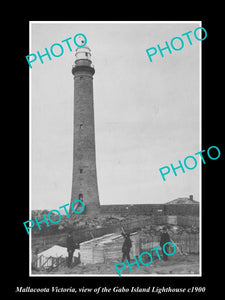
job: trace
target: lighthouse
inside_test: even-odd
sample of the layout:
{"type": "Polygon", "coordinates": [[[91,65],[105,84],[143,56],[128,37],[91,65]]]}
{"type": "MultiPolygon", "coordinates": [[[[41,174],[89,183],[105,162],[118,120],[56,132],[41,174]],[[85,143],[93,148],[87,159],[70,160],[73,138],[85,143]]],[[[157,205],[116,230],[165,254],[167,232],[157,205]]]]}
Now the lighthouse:
{"type": "MultiPolygon", "coordinates": [[[[89,215],[98,213],[100,207],[98,190],[96,166],[95,139],[94,113],[93,92],[93,77],[95,70],[91,60],[91,50],[86,44],[85,46],[76,48],[75,58],[75,62],[72,68],[72,72],[74,79],[74,108],[73,131],[73,165],[72,184],[71,203],[77,199],[82,200],[86,208],[82,214],[87,214],[89,215]]],[[[79,206],[79,201],[75,203],[79,206]]],[[[74,209],[78,209],[74,205],[74,209]]]]}

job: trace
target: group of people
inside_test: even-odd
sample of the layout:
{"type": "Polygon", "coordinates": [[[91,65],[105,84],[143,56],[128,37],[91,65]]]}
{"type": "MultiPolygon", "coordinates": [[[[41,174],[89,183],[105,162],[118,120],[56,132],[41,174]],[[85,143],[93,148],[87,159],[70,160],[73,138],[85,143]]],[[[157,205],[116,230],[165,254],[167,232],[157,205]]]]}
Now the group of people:
{"type": "MultiPolygon", "coordinates": [[[[72,263],[74,250],[79,248],[79,244],[74,241],[72,234],[72,232],[69,232],[67,236],[67,248],[68,254],[67,265],[70,269],[72,265],[72,263]]],[[[122,233],[124,240],[122,247],[122,261],[123,263],[126,258],[130,264],[130,251],[132,246],[132,242],[130,238],[130,234],[128,233],[122,233]]],[[[167,227],[163,227],[161,236],[160,241],[160,243],[161,249],[165,243],[170,242],[170,237],[167,231],[167,227]]],[[[168,260],[168,256],[162,250],[163,256],[163,260],[166,261],[168,260]]],[[[165,250],[168,254],[168,245],[165,246],[165,250]]]]}

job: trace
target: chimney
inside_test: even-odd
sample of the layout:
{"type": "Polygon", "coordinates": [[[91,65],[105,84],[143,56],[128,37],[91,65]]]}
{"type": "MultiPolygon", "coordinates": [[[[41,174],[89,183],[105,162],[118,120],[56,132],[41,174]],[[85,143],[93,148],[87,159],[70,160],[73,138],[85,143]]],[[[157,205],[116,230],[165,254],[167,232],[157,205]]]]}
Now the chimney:
{"type": "Polygon", "coordinates": [[[192,202],[193,200],[193,195],[190,195],[189,198],[192,202]]]}

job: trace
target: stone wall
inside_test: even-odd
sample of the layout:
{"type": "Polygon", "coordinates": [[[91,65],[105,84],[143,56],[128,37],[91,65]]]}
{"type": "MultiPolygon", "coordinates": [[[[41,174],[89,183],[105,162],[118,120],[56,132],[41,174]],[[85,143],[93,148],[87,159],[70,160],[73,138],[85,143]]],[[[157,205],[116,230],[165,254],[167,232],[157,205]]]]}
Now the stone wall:
{"type": "Polygon", "coordinates": [[[165,204],[141,204],[139,205],[101,205],[100,210],[100,212],[104,214],[117,214],[115,213],[124,214],[128,214],[149,215],[181,215],[185,216],[186,215],[199,216],[199,205],[197,204],[173,204],[169,205],[165,204]]]}

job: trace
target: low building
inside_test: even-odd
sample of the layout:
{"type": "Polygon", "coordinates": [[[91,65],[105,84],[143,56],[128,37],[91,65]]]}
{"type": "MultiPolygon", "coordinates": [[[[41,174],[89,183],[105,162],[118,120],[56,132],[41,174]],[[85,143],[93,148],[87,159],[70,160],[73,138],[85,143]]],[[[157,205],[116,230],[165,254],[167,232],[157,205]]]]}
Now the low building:
{"type": "Polygon", "coordinates": [[[183,216],[187,215],[198,216],[199,214],[199,202],[194,200],[192,194],[188,197],[178,198],[163,204],[137,204],[131,205],[133,204],[115,205],[101,205],[100,210],[102,214],[120,214],[149,215],[155,216],[166,215],[183,215],[183,216]]]}
{"type": "MultiPolygon", "coordinates": [[[[116,233],[110,233],[97,238],[96,238],[80,243],[80,260],[82,264],[91,264],[112,262],[116,262],[121,261],[122,257],[122,247],[124,240],[123,235],[116,233]]],[[[130,257],[139,256],[139,236],[136,231],[136,233],[130,233],[130,238],[132,242],[132,247],[130,253],[130,257]]]]}

